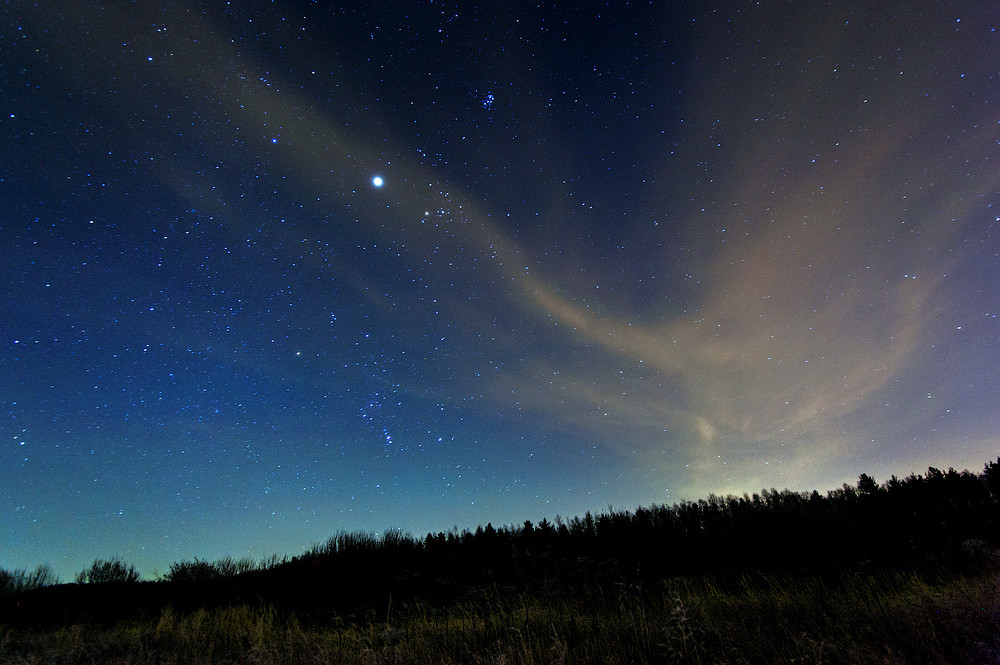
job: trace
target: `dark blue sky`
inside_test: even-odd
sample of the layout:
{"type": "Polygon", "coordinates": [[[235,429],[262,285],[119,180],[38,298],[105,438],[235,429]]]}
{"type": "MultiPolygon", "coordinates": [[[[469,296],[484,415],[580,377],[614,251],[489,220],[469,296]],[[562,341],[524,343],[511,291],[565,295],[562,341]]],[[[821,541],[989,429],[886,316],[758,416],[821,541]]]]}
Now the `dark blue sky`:
{"type": "Polygon", "coordinates": [[[296,554],[340,529],[428,531],[512,523],[770,488],[831,489],[866,472],[880,479],[937,466],[976,469],[1000,454],[1000,287],[1000,72],[997,10],[986,2],[951,3],[575,3],[567,10],[525,3],[359,3],[347,10],[324,3],[146,3],[5,5],[0,30],[0,285],[0,568],[51,564],[65,580],[97,557],[122,556],[149,576],[181,559],[296,554]]]}

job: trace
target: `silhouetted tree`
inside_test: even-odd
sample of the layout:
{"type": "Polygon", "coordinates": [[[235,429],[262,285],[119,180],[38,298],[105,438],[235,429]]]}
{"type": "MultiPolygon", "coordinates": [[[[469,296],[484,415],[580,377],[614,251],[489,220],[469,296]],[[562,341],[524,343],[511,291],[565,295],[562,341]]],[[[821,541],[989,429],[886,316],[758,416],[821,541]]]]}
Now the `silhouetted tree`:
{"type": "Polygon", "coordinates": [[[137,582],[140,578],[139,571],[132,565],[126,563],[117,558],[107,560],[98,559],[88,568],[77,574],[75,581],[79,584],[130,583],[137,582]]]}
{"type": "Polygon", "coordinates": [[[1000,499],[1000,457],[994,462],[988,462],[985,466],[983,474],[984,481],[990,492],[995,499],[1000,499]]]}
{"type": "Polygon", "coordinates": [[[212,564],[221,577],[232,577],[259,569],[257,564],[251,557],[246,557],[235,559],[232,557],[226,557],[212,564]]]}
{"type": "Polygon", "coordinates": [[[166,581],[183,583],[202,583],[218,579],[220,576],[220,572],[214,565],[207,561],[200,560],[196,558],[192,561],[183,561],[174,563],[170,565],[169,571],[164,578],[166,581]]]}
{"type": "Polygon", "coordinates": [[[58,578],[49,565],[38,565],[34,571],[29,571],[22,569],[10,571],[0,568],[0,597],[9,596],[16,596],[26,592],[46,586],[58,584],[58,578]]]}
{"type": "Polygon", "coordinates": [[[858,491],[862,496],[872,496],[876,494],[880,491],[880,487],[872,477],[867,474],[863,473],[859,476],[858,491]]]}

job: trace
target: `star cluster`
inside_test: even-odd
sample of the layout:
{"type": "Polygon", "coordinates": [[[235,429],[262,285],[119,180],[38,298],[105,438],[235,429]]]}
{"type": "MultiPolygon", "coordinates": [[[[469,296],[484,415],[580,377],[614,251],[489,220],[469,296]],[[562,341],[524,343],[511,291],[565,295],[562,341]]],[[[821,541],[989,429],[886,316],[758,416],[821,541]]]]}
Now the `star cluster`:
{"type": "Polygon", "coordinates": [[[689,499],[715,493],[836,487],[863,472],[888,477],[936,465],[975,468],[1000,453],[997,413],[1000,292],[1000,78],[996,13],[985,3],[817,6],[813,3],[493,5],[441,2],[334,7],[299,2],[102,6],[63,2],[3,8],[0,127],[7,158],[0,165],[0,278],[5,295],[0,302],[0,567],[50,563],[66,580],[96,557],[123,556],[149,576],[182,559],[298,552],[341,529],[423,533],[689,499]]]}

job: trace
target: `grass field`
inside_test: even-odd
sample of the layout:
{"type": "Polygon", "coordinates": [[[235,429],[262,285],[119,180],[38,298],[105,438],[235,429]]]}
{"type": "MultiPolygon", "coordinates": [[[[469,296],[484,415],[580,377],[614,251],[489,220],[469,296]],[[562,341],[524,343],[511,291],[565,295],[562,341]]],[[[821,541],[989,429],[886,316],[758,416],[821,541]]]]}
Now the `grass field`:
{"type": "Polygon", "coordinates": [[[941,573],[846,571],[835,574],[742,574],[737,576],[675,578],[651,588],[620,586],[608,590],[581,588],[547,589],[532,593],[480,588],[447,605],[390,601],[383,609],[353,620],[321,614],[302,615],[265,606],[244,605],[180,613],[168,607],[154,617],[124,621],[110,626],[84,622],[48,630],[0,625],[0,662],[13,664],[84,663],[214,664],[231,663],[789,663],[1000,663],[1000,574],[990,567],[972,571],[941,573]]]}

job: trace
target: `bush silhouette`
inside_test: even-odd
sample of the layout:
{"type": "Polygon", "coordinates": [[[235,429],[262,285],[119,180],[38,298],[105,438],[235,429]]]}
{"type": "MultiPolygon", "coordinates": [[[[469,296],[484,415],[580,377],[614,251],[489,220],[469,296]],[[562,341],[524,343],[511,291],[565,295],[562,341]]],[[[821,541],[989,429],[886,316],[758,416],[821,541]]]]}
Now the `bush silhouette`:
{"type": "Polygon", "coordinates": [[[137,569],[132,565],[124,562],[117,558],[107,560],[96,559],[90,567],[77,574],[75,581],[79,584],[133,583],[139,581],[140,575],[137,569]]]}
{"type": "Polygon", "coordinates": [[[182,561],[171,564],[169,571],[164,577],[164,581],[175,582],[193,583],[206,582],[220,578],[219,570],[212,563],[195,558],[193,561],[182,561]]]}
{"type": "Polygon", "coordinates": [[[32,572],[22,569],[10,571],[0,568],[0,597],[16,596],[25,592],[59,583],[58,578],[49,565],[40,565],[32,572]]]}

